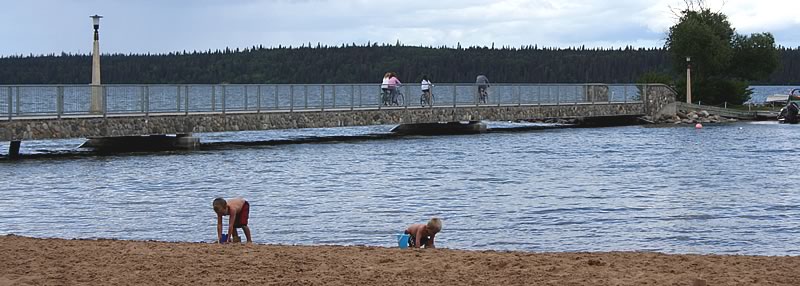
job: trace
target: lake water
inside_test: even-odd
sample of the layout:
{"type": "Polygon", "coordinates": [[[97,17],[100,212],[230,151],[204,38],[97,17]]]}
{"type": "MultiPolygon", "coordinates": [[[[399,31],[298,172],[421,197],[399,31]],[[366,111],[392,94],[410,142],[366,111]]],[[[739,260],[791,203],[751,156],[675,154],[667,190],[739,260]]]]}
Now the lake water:
{"type": "MultiPolygon", "coordinates": [[[[561,251],[656,251],[670,253],[694,253],[800,255],[800,196],[795,178],[800,126],[761,122],[708,126],[700,131],[688,126],[656,128],[637,126],[609,128],[509,131],[515,124],[491,122],[492,132],[477,135],[395,137],[386,135],[391,126],[203,134],[204,150],[192,152],[169,152],[100,156],[74,150],[83,140],[23,141],[23,154],[52,154],[14,162],[0,161],[3,184],[0,190],[0,234],[15,234],[38,237],[95,238],[205,242],[215,240],[215,215],[210,207],[213,197],[242,195],[251,202],[251,227],[256,243],[287,244],[395,245],[392,237],[411,223],[423,223],[433,215],[444,220],[444,230],[436,239],[441,248],[515,250],[542,252],[561,251]]],[[[8,142],[1,142],[0,147],[7,151],[8,142]]]]}
{"type": "Polygon", "coordinates": [[[794,89],[799,89],[800,86],[751,86],[753,93],[749,102],[756,103],[764,103],[768,96],[776,94],[788,94],[794,89]]]}

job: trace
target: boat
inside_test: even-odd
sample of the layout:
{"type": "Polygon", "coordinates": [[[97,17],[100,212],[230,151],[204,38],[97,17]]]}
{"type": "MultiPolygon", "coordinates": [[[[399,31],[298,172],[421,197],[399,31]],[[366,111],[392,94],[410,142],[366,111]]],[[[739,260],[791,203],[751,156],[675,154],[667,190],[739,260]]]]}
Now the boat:
{"type": "Polygon", "coordinates": [[[797,124],[799,120],[798,116],[798,112],[800,112],[800,89],[794,89],[787,95],[772,95],[767,97],[767,102],[776,102],[785,103],[785,105],[780,111],[777,117],[778,122],[780,123],[797,124]]]}

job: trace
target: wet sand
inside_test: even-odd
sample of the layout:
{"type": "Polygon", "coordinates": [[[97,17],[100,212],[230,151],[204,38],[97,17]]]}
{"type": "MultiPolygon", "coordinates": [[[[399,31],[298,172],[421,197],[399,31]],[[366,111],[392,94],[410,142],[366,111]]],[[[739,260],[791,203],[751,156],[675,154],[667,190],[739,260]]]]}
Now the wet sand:
{"type": "Polygon", "coordinates": [[[404,250],[393,248],[341,246],[295,246],[148,242],[136,241],[37,239],[10,235],[0,237],[0,252],[3,262],[0,272],[0,285],[220,285],[232,283],[236,285],[421,285],[579,285],[800,285],[800,257],[721,256],[717,255],[671,255],[652,253],[615,252],[607,253],[537,253],[447,250],[404,250]]]}

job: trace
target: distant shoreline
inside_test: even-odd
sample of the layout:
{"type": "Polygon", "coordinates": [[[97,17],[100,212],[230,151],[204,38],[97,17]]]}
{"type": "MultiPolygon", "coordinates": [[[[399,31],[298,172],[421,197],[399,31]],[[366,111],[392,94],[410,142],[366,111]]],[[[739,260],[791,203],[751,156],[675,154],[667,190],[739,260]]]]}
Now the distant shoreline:
{"type": "Polygon", "coordinates": [[[353,246],[295,246],[153,242],[145,241],[41,239],[7,235],[0,237],[0,252],[4,253],[5,266],[0,271],[0,285],[83,284],[127,285],[175,284],[194,285],[218,285],[231,282],[242,285],[410,285],[419,283],[445,285],[733,285],[800,285],[800,257],[781,257],[726,255],[675,255],[635,252],[583,253],[543,253],[445,250],[403,250],[396,248],[353,246]]]}

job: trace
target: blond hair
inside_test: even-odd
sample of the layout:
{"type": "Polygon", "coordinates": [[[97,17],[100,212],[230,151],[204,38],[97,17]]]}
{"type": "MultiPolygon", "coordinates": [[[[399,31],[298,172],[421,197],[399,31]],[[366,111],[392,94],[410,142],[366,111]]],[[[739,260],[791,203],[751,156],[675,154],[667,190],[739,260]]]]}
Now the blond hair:
{"type": "Polygon", "coordinates": [[[431,230],[436,230],[436,232],[437,232],[441,231],[442,227],[442,220],[436,217],[432,217],[427,224],[427,228],[431,230]]]}
{"type": "Polygon", "coordinates": [[[227,208],[227,201],[222,198],[217,198],[213,201],[212,205],[215,212],[220,213],[224,212],[227,208]]]}

